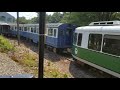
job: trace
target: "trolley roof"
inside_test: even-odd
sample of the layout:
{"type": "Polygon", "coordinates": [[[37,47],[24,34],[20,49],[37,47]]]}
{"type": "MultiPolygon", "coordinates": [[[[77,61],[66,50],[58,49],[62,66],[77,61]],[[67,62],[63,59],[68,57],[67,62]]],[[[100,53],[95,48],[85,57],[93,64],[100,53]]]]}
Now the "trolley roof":
{"type": "Polygon", "coordinates": [[[120,21],[100,21],[100,22],[93,22],[89,24],[89,26],[82,26],[82,27],[78,27],[78,28],[76,28],[75,32],[101,32],[102,33],[102,32],[119,32],[120,33],[120,21]],[[104,22],[105,25],[100,25],[101,22],[103,24],[103,22],[104,22]],[[94,25],[94,23],[99,23],[99,25],[94,25]],[[107,25],[107,23],[111,23],[112,25],[107,25]],[[111,22],[113,22],[111,23],[111,22]],[[113,23],[113,24],[112,23],[113,23]]]}
{"type": "Polygon", "coordinates": [[[91,26],[100,26],[98,25],[103,26],[107,26],[111,25],[109,26],[114,25],[120,25],[120,21],[116,20],[114,21],[104,21],[92,22],[88,25],[91,26]]]}

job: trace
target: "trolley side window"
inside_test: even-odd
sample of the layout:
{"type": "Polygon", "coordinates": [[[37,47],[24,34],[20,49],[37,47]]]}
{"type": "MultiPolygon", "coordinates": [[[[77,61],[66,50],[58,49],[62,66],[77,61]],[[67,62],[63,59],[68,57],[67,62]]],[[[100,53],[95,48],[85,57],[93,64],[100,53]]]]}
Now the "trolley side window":
{"type": "Polygon", "coordinates": [[[104,35],[103,46],[102,50],[103,52],[115,55],[120,56],[120,35],[104,35]]]}
{"type": "Polygon", "coordinates": [[[78,41],[77,45],[80,46],[81,46],[82,38],[82,34],[80,32],[78,35],[78,41]]]}
{"type": "Polygon", "coordinates": [[[73,44],[76,45],[77,41],[77,33],[74,33],[73,36],[73,44]]]}
{"type": "Polygon", "coordinates": [[[101,49],[102,36],[102,34],[90,34],[89,37],[88,45],[88,49],[92,49],[98,51],[102,50],[101,49]]]}

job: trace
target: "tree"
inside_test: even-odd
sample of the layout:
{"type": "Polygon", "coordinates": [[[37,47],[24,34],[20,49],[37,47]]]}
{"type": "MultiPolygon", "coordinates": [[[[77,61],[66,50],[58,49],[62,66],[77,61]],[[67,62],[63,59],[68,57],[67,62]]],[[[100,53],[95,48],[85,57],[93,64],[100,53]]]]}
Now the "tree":
{"type": "MultiPolygon", "coordinates": [[[[63,17],[66,12],[63,13],[63,14],[59,12],[54,12],[53,15],[50,15],[46,14],[46,22],[49,23],[59,23],[63,17]]],[[[35,12],[38,14],[39,14],[39,12],[35,12]]],[[[36,19],[38,20],[38,16],[36,19]]]]}
{"type": "Polygon", "coordinates": [[[68,12],[66,14],[65,12],[63,19],[60,21],[64,23],[68,23],[75,24],[81,26],[87,25],[92,22],[99,21],[105,21],[114,20],[118,19],[120,15],[120,13],[118,16],[118,13],[114,12],[70,12],[72,13],[68,12]],[[117,18],[116,17],[117,15],[117,18]]]}
{"type": "Polygon", "coordinates": [[[39,21],[38,17],[35,17],[33,18],[29,20],[28,19],[28,23],[30,23],[34,24],[39,22],[39,21]]]}
{"type": "Polygon", "coordinates": [[[62,20],[60,21],[64,23],[69,23],[79,25],[80,26],[87,25],[92,21],[96,21],[95,17],[94,19],[95,15],[93,13],[89,12],[70,12],[72,13],[68,12],[64,15],[64,16],[62,20]]]}
{"type": "Polygon", "coordinates": [[[19,17],[19,24],[27,24],[28,23],[28,19],[27,21],[25,17],[19,17]]]}
{"type": "Polygon", "coordinates": [[[96,12],[97,13],[95,13],[97,17],[98,15],[98,21],[107,21],[112,20],[113,14],[116,12],[96,12]]]}
{"type": "Polygon", "coordinates": [[[59,13],[61,12],[56,12],[54,13],[52,14],[54,15],[46,15],[46,21],[49,23],[59,23],[63,17],[63,14],[59,13]]]}

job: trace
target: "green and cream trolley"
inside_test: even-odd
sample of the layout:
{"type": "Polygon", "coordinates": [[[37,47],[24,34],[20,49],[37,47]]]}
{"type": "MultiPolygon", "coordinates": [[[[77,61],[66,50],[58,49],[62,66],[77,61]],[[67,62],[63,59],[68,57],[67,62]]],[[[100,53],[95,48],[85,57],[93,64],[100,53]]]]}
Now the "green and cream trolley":
{"type": "Polygon", "coordinates": [[[120,77],[120,21],[101,21],[99,22],[93,22],[88,25],[90,26],[85,26],[76,28],[75,33],[74,31],[73,44],[72,52],[73,60],[80,60],[82,62],[94,67],[110,74],[117,77],[120,77]]]}

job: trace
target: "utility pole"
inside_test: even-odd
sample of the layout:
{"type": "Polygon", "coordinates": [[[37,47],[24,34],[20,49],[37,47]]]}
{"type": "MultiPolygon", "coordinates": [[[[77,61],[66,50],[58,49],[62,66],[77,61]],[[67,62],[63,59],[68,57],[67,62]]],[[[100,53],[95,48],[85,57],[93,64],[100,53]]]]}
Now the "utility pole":
{"type": "Polygon", "coordinates": [[[45,18],[46,12],[39,12],[39,67],[38,74],[38,78],[43,78],[43,77],[44,73],[43,75],[44,71],[44,39],[45,25],[45,18]]]}
{"type": "Polygon", "coordinates": [[[17,35],[18,41],[18,45],[20,45],[20,39],[19,26],[19,12],[17,12],[17,35]]]}

